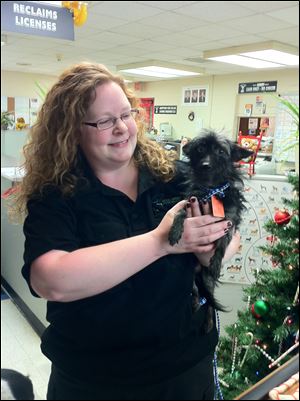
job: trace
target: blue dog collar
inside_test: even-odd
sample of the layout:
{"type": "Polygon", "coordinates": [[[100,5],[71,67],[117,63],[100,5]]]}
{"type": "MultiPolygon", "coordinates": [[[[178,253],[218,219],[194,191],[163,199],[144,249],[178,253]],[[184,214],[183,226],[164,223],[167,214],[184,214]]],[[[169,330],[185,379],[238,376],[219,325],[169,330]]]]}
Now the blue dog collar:
{"type": "Polygon", "coordinates": [[[200,297],[199,300],[200,307],[201,306],[203,306],[207,301],[208,300],[204,297],[200,297]]]}
{"type": "Polygon", "coordinates": [[[207,202],[212,196],[217,195],[221,198],[224,198],[225,196],[224,190],[225,191],[228,187],[229,189],[230,184],[228,183],[227,183],[222,186],[210,189],[207,189],[207,195],[206,195],[200,199],[202,200],[200,201],[207,202]]]}

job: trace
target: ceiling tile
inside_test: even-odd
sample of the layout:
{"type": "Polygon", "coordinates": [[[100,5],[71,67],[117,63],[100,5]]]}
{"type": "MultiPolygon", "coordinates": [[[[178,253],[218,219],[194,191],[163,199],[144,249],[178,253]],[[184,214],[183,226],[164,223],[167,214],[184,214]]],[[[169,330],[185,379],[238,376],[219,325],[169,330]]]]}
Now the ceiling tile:
{"type": "Polygon", "coordinates": [[[114,16],[103,15],[98,12],[93,12],[97,10],[96,8],[89,12],[87,17],[87,21],[84,27],[84,29],[82,29],[83,27],[78,28],[78,29],[83,30],[84,30],[87,24],[95,29],[100,30],[105,30],[109,29],[129,23],[127,19],[119,18],[117,18],[114,16]]]}
{"type": "Polygon", "coordinates": [[[198,36],[187,35],[186,32],[182,32],[184,33],[174,33],[166,35],[163,35],[157,38],[157,37],[153,38],[154,43],[164,43],[169,44],[174,47],[180,46],[184,46],[188,47],[191,46],[196,45],[204,41],[206,41],[206,39],[201,38],[199,34],[198,36]]]}
{"type": "Polygon", "coordinates": [[[98,6],[93,8],[93,13],[109,16],[116,18],[118,18],[129,21],[135,21],[145,17],[152,17],[162,12],[162,10],[158,8],[152,6],[148,6],[132,1],[105,1],[98,6]]]}
{"type": "Polygon", "coordinates": [[[223,21],[229,18],[231,19],[243,17],[255,14],[255,11],[249,9],[235,4],[230,4],[230,2],[218,1],[206,1],[202,2],[197,2],[194,4],[177,9],[176,12],[184,15],[191,16],[199,15],[202,19],[206,21],[213,22],[223,21]]]}
{"type": "Polygon", "coordinates": [[[299,2],[297,1],[232,1],[229,3],[235,3],[248,8],[255,11],[257,13],[267,13],[273,10],[283,9],[287,7],[295,6],[299,6],[299,2]]]}
{"type": "Polygon", "coordinates": [[[222,25],[230,27],[234,26],[237,29],[239,29],[246,33],[253,33],[257,34],[262,32],[266,32],[272,30],[276,27],[276,29],[283,29],[289,27],[289,23],[270,17],[264,14],[258,14],[256,15],[242,18],[223,22],[222,25]]]}
{"type": "Polygon", "coordinates": [[[165,12],[159,15],[154,18],[142,18],[139,22],[143,24],[155,27],[155,26],[170,30],[171,31],[178,32],[183,31],[190,28],[198,26],[202,24],[206,24],[208,23],[199,18],[183,16],[174,12],[165,12]]]}
{"type": "Polygon", "coordinates": [[[255,43],[262,42],[264,41],[262,37],[252,34],[248,34],[246,35],[237,36],[230,38],[223,38],[222,41],[226,46],[239,46],[239,45],[255,43]]]}
{"type": "Polygon", "coordinates": [[[294,27],[294,28],[285,29],[265,32],[260,35],[261,36],[269,40],[274,40],[291,45],[300,47],[299,46],[299,28],[294,27]]]}
{"type": "Polygon", "coordinates": [[[288,22],[289,24],[293,24],[299,26],[299,6],[297,7],[291,7],[286,9],[282,9],[277,11],[267,12],[266,14],[271,17],[273,17],[280,20],[288,22]]]}
{"type": "Polygon", "coordinates": [[[197,37],[203,42],[205,40],[213,41],[216,40],[233,37],[237,37],[241,36],[243,32],[241,30],[228,27],[221,24],[208,24],[210,25],[203,26],[185,31],[184,33],[190,35],[197,37]]]}
{"type": "Polygon", "coordinates": [[[133,22],[128,24],[113,28],[110,29],[110,32],[132,36],[139,38],[148,39],[159,36],[169,34],[168,30],[161,27],[157,27],[153,28],[152,26],[148,26],[137,22],[133,22]]]}
{"type": "Polygon", "coordinates": [[[139,3],[150,6],[154,6],[158,8],[160,8],[164,10],[174,10],[183,6],[190,4],[195,3],[195,1],[138,1],[138,3],[139,3]]]}

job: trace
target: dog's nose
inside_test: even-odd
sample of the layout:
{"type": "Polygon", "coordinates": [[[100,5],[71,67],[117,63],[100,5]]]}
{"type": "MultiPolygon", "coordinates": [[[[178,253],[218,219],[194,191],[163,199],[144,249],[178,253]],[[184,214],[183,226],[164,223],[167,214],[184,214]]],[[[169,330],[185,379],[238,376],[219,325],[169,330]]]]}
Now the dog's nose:
{"type": "Polygon", "coordinates": [[[207,170],[211,169],[211,165],[208,163],[203,163],[201,167],[207,170]]]}
{"type": "Polygon", "coordinates": [[[202,159],[201,166],[202,167],[206,169],[210,169],[211,167],[210,159],[211,158],[207,157],[203,160],[202,159]]]}

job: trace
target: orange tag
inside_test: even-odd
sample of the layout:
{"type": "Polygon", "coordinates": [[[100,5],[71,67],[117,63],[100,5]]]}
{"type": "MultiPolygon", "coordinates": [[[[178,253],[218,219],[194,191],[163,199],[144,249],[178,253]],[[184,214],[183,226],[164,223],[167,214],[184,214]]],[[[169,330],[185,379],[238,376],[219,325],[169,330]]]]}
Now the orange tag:
{"type": "Polygon", "coordinates": [[[225,217],[224,207],[222,201],[214,195],[211,197],[212,211],[213,216],[218,217],[225,217]]]}

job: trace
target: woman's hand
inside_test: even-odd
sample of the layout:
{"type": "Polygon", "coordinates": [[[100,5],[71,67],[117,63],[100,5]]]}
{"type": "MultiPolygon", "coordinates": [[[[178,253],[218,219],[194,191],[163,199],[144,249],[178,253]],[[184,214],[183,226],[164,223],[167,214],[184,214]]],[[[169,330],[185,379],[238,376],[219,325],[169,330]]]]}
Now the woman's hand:
{"type": "MultiPolygon", "coordinates": [[[[204,215],[211,215],[212,211],[211,210],[211,206],[209,202],[203,203],[201,205],[201,209],[196,197],[191,197],[191,207],[187,209],[188,211],[187,213],[188,217],[194,217],[204,215]]],[[[223,261],[229,260],[237,251],[240,244],[240,235],[238,231],[235,231],[233,235],[232,239],[227,248],[224,256],[223,261]]],[[[214,254],[216,248],[212,247],[214,248],[210,251],[198,253],[194,253],[202,266],[208,266],[211,258],[214,254]]],[[[227,222],[229,223],[227,228],[231,227],[231,222],[227,222]]],[[[227,233],[225,229],[224,235],[227,233]]]]}
{"type": "Polygon", "coordinates": [[[153,232],[154,235],[158,237],[161,244],[166,254],[194,253],[202,258],[204,254],[207,258],[212,256],[214,249],[214,242],[226,234],[230,222],[218,217],[214,217],[209,214],[202,214],[199,207],[198,200],[194,202],[181,201],[168,211],[157,228],[153,232]],[[186,207],[187,213],[187,217],[184,222],[184,229],[180,241],[173,246],[170,245],[168,239],[168,235],[176,214],[184,207],[186,207]]]}

